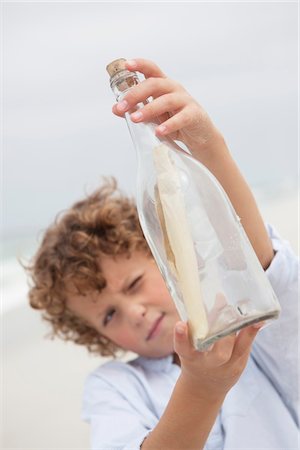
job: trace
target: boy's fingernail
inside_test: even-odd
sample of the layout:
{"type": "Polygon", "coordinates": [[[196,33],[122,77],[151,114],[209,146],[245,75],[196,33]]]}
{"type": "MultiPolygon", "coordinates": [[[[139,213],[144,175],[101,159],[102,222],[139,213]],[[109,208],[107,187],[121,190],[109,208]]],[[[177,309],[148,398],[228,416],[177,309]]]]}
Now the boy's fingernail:
{"type": "Polygon", "coordinates": [[[257,323],[256,323],[252,325],[253,327],[253,328],[257,329],[261,329],[265,324],[265,322],[259,322],[257,323]]]}
{"type": "Polygon", "coordinates": [[[128,66],[133,67],[131,68],[135,68],[137,65],[137,64],[135,60],[127,60],[126,62],[128,66]]]}
{"type": "Polygon", "coordinates": [[[118,103],[117,108],[120,112],[121,112],[125,111],[128,107],[128,102],[126,100],[122,100],[122,101],[118,103]]]}
{"type": "Polygon", "coordinates": [[[131,117],[132,119],[137,121],[142,119],[143,116],[141,112],[137,111],[138,112],[133,112],[135,113],[131,114],[131,117]]]}
{"type": "Polygon", "coordinates": [[[164,134],[165,133],[167,128],[166,127],[165,125],[161,125],[157,127],[157,131],[161,134],[164,134]]]}
{"type": "Polygon", "coordinates": [[[185,333],[185,326],[182,324],[177,324],[175,329],[176,329],[177,334],[182,335],[185,333]]]}
{"type": "Polygon", "coordinates": [[[205,351],[209,352],[213,349],[215,344],[213,342],[205,351]]]}

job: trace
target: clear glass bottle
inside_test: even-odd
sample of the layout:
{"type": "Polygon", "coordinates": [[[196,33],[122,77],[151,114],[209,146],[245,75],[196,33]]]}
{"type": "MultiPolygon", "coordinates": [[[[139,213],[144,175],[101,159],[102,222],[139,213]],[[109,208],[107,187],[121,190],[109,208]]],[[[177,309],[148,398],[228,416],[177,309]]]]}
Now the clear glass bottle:
{"type": "MultiPolygon", "coordinates": [[[[206,167],[167,138],[158,138],[155,134],[156,123],[133,123],[129,117],[133,111],[143,107],[142,103],[124,115],[137,153],[138,164],[137,179],[137,206],[140,222],[146,239],[177,308],[182,320],[187,321],[194,346],[199,350],[205,350],[216,340],[255,322],[277,318],[280,311],[280,305],[248,239],[238,217],[221,185],[206,167]]],[[[132,87],[139,83],[138,74],[126,70],[124,64],[125,59],[118,59],[107,66],[112,90],[119,102],[132,87]]]]}

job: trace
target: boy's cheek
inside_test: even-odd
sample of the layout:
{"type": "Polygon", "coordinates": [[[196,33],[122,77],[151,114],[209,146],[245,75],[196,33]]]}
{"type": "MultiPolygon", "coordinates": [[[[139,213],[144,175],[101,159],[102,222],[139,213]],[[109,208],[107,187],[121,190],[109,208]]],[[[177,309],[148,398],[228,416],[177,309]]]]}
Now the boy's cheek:
{"type": "Polygon", "coordinates": [[[138,340],[136,336],[132,336],[132,335],[128,329],[120,329],[108,336],[115,344],[121,347],[126,350],[132,350],[132,347],[137,345],[136,344],[138,340]]]}

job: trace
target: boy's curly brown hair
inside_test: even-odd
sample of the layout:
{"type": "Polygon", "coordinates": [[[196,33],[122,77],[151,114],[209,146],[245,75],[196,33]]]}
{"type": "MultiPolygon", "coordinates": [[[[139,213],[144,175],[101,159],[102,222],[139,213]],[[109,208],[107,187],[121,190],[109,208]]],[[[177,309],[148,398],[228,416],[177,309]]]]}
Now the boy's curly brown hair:
{"type": "Polygon", "coordinates": [[[150,251],[140,226],[135,202],[120,191],[114,178],[104,180],[102,187],[57,216],[56,220],[46,231],[40,246],[32,262],[27,268],[31,281],[29,296],[30,305],[34,308],[43,311],[43,318],[52,325],[52,337],[57,336],[87,347],[89,351],[97,353],[103,356],[115,356],[118,347],[67,308],[66,300],[72,286],[79,294],[83,295],[92,290],[101,291],[105,286],[105,280],[97,262],[102,254],[114,256],[121,255],[129,255],[136,250],[140,250],[150,255],[150,251]]]}

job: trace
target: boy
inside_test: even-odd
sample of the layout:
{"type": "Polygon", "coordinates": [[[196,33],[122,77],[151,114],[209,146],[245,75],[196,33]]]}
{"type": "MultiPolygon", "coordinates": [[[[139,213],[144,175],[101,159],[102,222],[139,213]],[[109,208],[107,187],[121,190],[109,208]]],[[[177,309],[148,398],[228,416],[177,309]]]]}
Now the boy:
{"type": "Polygon", "coordinates": [[[158,136],[167,135],[185,144],[195,158],[199,159],[220,181],[241,220],[249,239],[281,302],[282,312],[279,320],[259,333],[251,353],[251,347],[260,325],[245,328],[240,333],[218,340],[210,351],[201,353],[194,350],[188,338],[187,325],[181,321],[146,243],[140,228],[134,203],[119,192],[114,181],[106,182],[102,188],[68,210],[47,232],[31,268],[33,283],[30,293],[30,305],[44,311],[44,316],[52,325],[54,332],[103,355],[115,355],[118,349],[130,350],[140,356],[129,363],[113,361],[99,367],[87,380],[84,397],[83,418],[91,423],[92,449],[161,449],[166,450],[251,448],[290,449],[297,447],[298,424],[296,403],[297,383],[297,369],[295,354],[297,344],[296,299],[296,261],[287,245],[279,239],[271,228],[266,229],[250,190],[231,157],[223,138],[201,106],[177,83],[167,77],[154,63],[141,59],[127,62],[127,68],[144,74],[146,79],[129,91],[121,103],[113,107],[113,112],[120,116],[150,96],[154,99],[131,117],[133,121],[152,121],[157,117],[160,124],[156,130],[158,136]]]}

